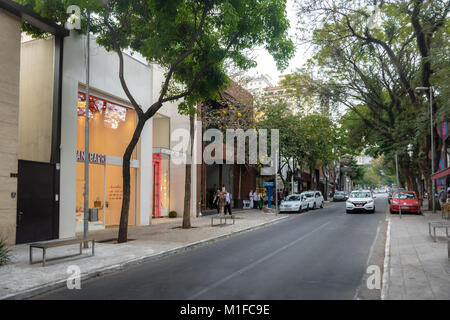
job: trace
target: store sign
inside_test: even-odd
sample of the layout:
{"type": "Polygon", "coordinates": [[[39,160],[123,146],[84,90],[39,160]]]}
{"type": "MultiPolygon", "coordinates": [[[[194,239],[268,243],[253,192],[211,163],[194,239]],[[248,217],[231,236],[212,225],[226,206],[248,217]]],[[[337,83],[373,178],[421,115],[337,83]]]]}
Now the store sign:
{"type": "MultiPolygon", "coordinates": [[[[89,153],[89,161],[90,163],[105,164],[106,162],[106,155],[102,154],[93,153],[89,153]]],[[[76,153],[76,157],[77,161],[85,161],[85,152],[83,151],[77,150],[76,153]]]]}

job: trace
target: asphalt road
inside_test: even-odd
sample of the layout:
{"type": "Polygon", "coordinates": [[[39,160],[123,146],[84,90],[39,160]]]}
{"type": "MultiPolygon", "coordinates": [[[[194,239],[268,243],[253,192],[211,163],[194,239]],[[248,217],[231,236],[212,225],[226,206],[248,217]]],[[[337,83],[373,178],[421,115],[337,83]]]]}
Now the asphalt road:
{"type": "Polygon", "coordinates": [[[238,300],[255,299],[354,299],[363,282],[370,253],[376,237],[378,225],[385,219],[387,202],[385,198],[376,198],[376,214],[345,214],[345,202],[327,204],[324,209],[318,209],[301,214],[294,214],[282,222],[263,228],[157,260],[152,261],[106,276],[82,282],[80,290],[60,289],[34,298],[41,299],[234,299],[238,300]]]}

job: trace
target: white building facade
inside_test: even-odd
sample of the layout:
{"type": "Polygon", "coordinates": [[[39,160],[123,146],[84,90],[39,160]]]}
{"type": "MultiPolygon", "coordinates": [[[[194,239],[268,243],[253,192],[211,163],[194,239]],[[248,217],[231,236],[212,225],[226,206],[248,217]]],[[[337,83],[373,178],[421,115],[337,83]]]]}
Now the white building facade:
{"type": "MultiPolygon", "coordinates": [[[[89,150],[90,154],[89,177],[89,207],[95,210],[98,217],[89,222],[90,231],[119,225],[122,199],[122,156],[133,134],[137,120],[137,116],[121,86],[118,76],[119,61],[116,52],[108,52],[92,39],[90,45],[90,79],[89,150]]],[[[168,215],[169,211],[176,211],[180,216],[183,211],[185,167],[183,164],[176,164],[170,159],[179,155],[172,150],[175,141],[171,141],[171,131],[175,128],[189,129],[189,117],[179,115],[177,111],[177,103],[166,103],[155,116],[146,123],[131,161],[131,183],[129,225],[145,226],[151,224],[152,218],[168,215]]],[[[63,75],[62,84],[60,190],[59,238],[72,237],[83,228],[84,155],[84,112],[86,87],[85,50],[86,38],[74,32],[64,39],[63,75]]],[[[124,53],[124,74],[129,88],[135,99],[144,111],[157,99],[165,71],[156,65],[147,63],[124,53]]],[[[196,186],[195,166],[193,165],[192,186],[196,186]]]]}

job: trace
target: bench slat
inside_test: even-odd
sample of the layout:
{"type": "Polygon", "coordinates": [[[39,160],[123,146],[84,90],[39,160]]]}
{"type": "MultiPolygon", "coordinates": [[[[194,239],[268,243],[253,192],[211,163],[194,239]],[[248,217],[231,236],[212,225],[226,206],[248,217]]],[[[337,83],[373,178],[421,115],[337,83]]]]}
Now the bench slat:
{"type": "Polygon", "coordinates": [[[73,244],[79,244],[80,242],[87,241],[91,241],[94,239],[89,239],[85,240],[81,238],[72,238],[68,239],[63,239],[46,241],[34,243],[29,244],[29,246],[39,248],[48,248],[62,246],[73,244]]]}

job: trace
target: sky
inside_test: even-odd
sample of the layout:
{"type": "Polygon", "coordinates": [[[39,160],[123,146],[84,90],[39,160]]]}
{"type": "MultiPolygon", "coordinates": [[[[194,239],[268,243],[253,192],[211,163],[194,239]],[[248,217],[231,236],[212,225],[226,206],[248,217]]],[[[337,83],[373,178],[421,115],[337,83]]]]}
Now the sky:
{"type": "MultiPolygon", "coordinates": [[[[302,46],[298,45],[296,48],[295,56],[291,59],[288,67],[282,73],[277,69],[276,64],[274,60],[268,52],[263,48],[255,50],[254,54],[257,62],[257,67],[250,70],[245,74],[252,76],[258,73],[261,74],[268,74],[272,79],[275,86],[278,82],[278,77],[283,74],[291,73],[295,71],[305,63],[311,54],[311,50],[308,50],[308,47],[304,45],[302,46]]],[[[294,9],[294,0],[287,0],[287,15],[290,22],[290,27],[289,34],[293,39],[294,43],[296,42],[294,38],[297,24],[297,20],[296,13],[294,9]]]]}

